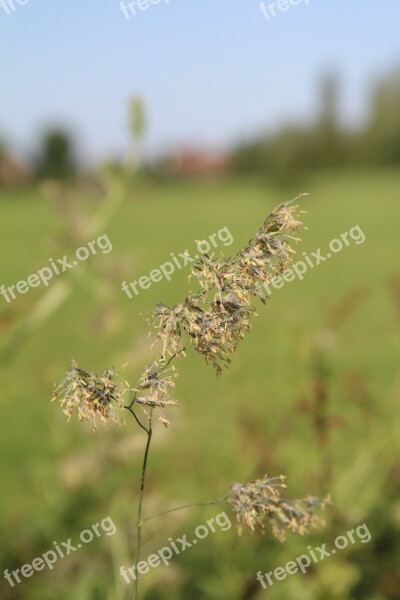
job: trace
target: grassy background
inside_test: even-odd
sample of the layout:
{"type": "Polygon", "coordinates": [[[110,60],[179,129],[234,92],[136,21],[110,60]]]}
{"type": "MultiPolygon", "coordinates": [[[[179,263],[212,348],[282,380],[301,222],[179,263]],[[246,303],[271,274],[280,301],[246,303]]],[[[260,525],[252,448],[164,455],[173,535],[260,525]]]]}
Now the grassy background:
{"type": "MultiPolygon", "coordinates": [[[[400,580],[395,565],[400,563],[399,532],[400,517],[398,444],[400,383],[398,370],[399,326],[388,282],[399,270],[400,174],[394,170],[360,172],[332,172],[314,176],[306,186],[312,196],[304,201],[306,230],[299,251],[327,250],[328,242],[358,224],[367,236],[364,244],[352,245],[305,275],[304,281],[295,281],[274,292],[238,351],[230,369],[220,379],[193,353],[180,363],[176,394],[181,406],[168,412],[172,424],[168,430],[158,429],[151,458],[146,513],[178,504],[218,497],[234,482],[268,474],[287,474],[291,496],[317,493],[321,459],[310,417],[302,408],[310,392],[310,358],[315,338],[325,331],[328,306],[352,290],[363,289],[364,298],[341,326],[328,357],[330,372],[329,413],[332,418],[331,445],[334,474],[330,489],[336,506],[327,514],[327,527],[301,539],[290,536],[283,546],[268,536],[236,535],[235,530],[217,534],[175,560],[169,568],[159,568],[142,578],[143,598],[261,598],[266,594],[255,580],[256,571],[269,571],[298,556],[309,543],[319,545],[365,521],[369,526],[373,540],[320,563],[307,576],[295,575],[268,590],[271,598],[360,598],[374,600],[399,598],[400,580]],[[358,403],[346,382],[355,373],[367,391],[368,403],[358,403]],[[377,558],[382,545],[389,554],[383,567],[377,558]]],[[[73,357],[84,368],[97,371],[129,361],[128,376],[132,383],[151,356],[143,314],[158,302],[177,303],[186,295],[188,270],[176,272],[171,281],[158,282],[131,301],[120,289],[121,280],[133,281],[168,260],[170,252],[193,251],[195,239],[203,239],[227,225],[235,240],[224,252],[229,255],[248,242],[272,207],[303,190],[276,190],[257,182],[232,181],[160,184],[138,183],[106,232],[114,246],[111,255],[97,255],[76,282],[73,293],[54,316],[8,361],[3,361],[0,433],[2,567],[13,570],[51,548],[52,540],[65,540],[109,514],[119,528],[116,536],[102,538],[56,564],[54,571],[39,573],[12,590],[6,583],[1,598],[121,599],[128,590],[119,575],[119,566],[133,564],[133,520],[136,503],[142,436],[128,421],[127,428],[92,431],[89,427],[67,422],[56,405],[49,402],[54,382],[59,380],[73,357]]],[[[49,258],[65,254],[57,244],[65,216],[52,209],[39,191],[0,194],[1,284],[11,285],[46,265],[49,258]]],[[[218,506],[175,515],[148,525],[142,556],[166,544],[169,536],[179,536],[219,512],[218,506]]],[[[40,287],[9,305],[0,297],[0,331],[4,344],[20,319],[27,317],[44,290],[40,287]]],[[[81,200],[83,212],[95,209],[94,199],[81,200]]]]}

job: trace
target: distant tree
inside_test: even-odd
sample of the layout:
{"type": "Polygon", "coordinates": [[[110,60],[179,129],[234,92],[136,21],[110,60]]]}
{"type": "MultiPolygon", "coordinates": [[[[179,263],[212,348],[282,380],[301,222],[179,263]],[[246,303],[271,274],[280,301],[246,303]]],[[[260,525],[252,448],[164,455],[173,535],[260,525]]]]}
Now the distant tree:
{"type": "Polygon", "coordinates": [[[340,83],[338,75],[335,73],[327,73],[322,76],[320,80],[320,88],[319,92],[320,98],[320,124],[326,128],[332,130],[338,128],[339,114],[339,99],[340,83]]]}
{"type": "Polygon", "coordinates": [[[398,164],[400,161],[400,70],[399,68],[378,83],[373,93],[370,118],[366,133],[366,146],[369,150],[370,160],[383,164],[398,164]]]}
{"type": "Polygon", "coordinates": [[[53,130],[46,133],[42,140],[37,162],[37,167],[36,171],[39,178],[48,178],[63,179],[69,177],[75,173],[76,167],[76,162],[73,153],[72,143],[68,134],[60,130],[53,130]]]}
{"type": "Polygon", "coordinates": [[[320,84],[319,94],[320,102],[319,117],[313,132],[309,132],[314,138],[316,142],[316,154],[314,157],[316,165],[327,166],[337,166],[344,162],[346,152],[345,147],[344,133],[340,129],[339,118],[340,110],[339,106],[340,90],[340,81],[339,77],[336,73],[332,72],[323,75],[320,80],[320,84]]]}

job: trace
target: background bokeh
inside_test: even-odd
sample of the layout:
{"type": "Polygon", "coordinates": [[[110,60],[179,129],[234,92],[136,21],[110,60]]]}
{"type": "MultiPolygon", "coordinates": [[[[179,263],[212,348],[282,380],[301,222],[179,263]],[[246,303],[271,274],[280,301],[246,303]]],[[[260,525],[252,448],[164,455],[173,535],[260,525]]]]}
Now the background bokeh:
{"type": "MultiPolygon", "coordinates": [[[[2,383],[0,433],[0,595],[1,599],[120,600],[133,594],[119,574],[120,565],[131,566],[135,548],[134,523],[144,436],[128,421],[126,427],[100,427],[95,435],[89,425],[67,420],[50,396],[73,359],[92,372],[113,366],[133,383],[154,354],[144,318],[158,302],[175,305],[193,285],[184,269],[130,299],[121,291],[121,282],[134,280],[223,227],[228,227],[235,239],[227,254],[241,249],[274,206],[306,190],[312,195],[303,200],[305,230],[298,254],[327,249],[329,241],[358,224],[366,236],[365,243],[349,247],[295,281],[274,292],[227,370],[219,380],[195,353],[180,361],[176,392],[181,407],[169,411],[171,426],[157,428],[150,461],[145,513],[223,496],[232,482],[285,473],[291,497],[330,493],[334,504],[325,512],[326,525],[304,537],[289,536],[283,545],[271,536],[219,532],[141,579],[141,598],[167,600],[238,599],[389,600],[400,599],[400,410],[400,285],[399,250],[400,134],[399,7],[393,0],[298,4],[266,21],[257,1],[161,3],[126,20],[117,1],[55,4],[30,0],[9,14],[0,5],[0,25],[3,41],[3,89],[0,116],[0,285],[12,285],[104,233],[114,245],[111,253],[98,255],[8,304],[0,295],[0,367],[2,383]],[[255,573],[272,571],[312,547],[327,543],[364,522],[373,536],[369,544],[358,543],[314,566],[307,575],[295,574],[264,592],[255,573]],[[11,589],[2,571],[17,569],[52,548],[53,541],[72,539],[109,514],[118,532],[97,540],[11,589]]],[[[210,506],[177,513],[149,523],[144,531],[143,557],[216,515],[222,507],[210,506]]]]}

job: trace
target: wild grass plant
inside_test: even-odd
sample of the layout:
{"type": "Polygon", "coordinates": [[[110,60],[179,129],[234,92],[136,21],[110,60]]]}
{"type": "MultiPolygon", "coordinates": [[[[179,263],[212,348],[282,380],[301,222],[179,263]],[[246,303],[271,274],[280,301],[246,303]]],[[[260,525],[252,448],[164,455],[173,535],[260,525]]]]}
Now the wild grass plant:
{"type": "MultiPolygon", "coordinates": [[[[204,254],[192,268],[190,277],[197,281],[198,290],[189,293],[182,302],[171,307],[164,304],[157,305],[149,321],[152,330],[156,331],[155,343],[159,351],[158,357],[143,368],[135,387],[113,369],[106,369],[101,376],[83,370],[74,362],[62,381],[55,389],[54,399],[58,401],[69,420],[75,413],[80,421],[89,420],[96,431],[98,422],[123,424],[122,411],[128,412],[134,422],[146,435],[141,473],[136,522],[136,539],[135,568],[139,563],[143,525],[146,520],[142,515],[146,477],[155,418],[168,428],[171,410],[179,405],[173,396],[177,376],[176,363],[192,349],[203,357],[215,370],[218,376],[229,366],[240,342],[251,327],[251,320],[257,316],[254,300],[258,299],[265,305],[268,299],[264,288],[274,277],[288,268],[292,261],[301,225],[301,214],[297,202],[303,195],[284,203],[271,212],[253,238],[236,254],[229,258],[212,254],[204,254]]],[[[244,484],[233,483],[224,497],[201,504],[228,502],[235,513],[239,533],[244,529],[264,533],[269,525],[274,536],[283,542],[287,530],[301,535],[321,522],[315,512],[328,502],[312,495],[297,501],[281,495],[286,487],[283,476],[271,477],[266,475],[244,484]]],[[[134,579],[134,598],[138,599],[138,579],[134,579]]],[[[171,510],[179,510],[194,505],[184,505],[171,510]]]]}

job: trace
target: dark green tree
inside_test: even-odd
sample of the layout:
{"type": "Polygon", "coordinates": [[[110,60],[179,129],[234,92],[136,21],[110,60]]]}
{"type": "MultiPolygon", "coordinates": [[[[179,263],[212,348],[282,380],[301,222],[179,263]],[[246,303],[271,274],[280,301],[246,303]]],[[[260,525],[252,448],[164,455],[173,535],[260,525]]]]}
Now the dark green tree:
{"type": "Polygon", "coordinates": [[[76,161],[74,155],[72,142],[70,136],[65,132],[61,130],[53,130],[46,133],[43,138],[37,161],[37,176],[40,178],[47,178],[64,179],[74,175],[76,168],[76,161]]]}

